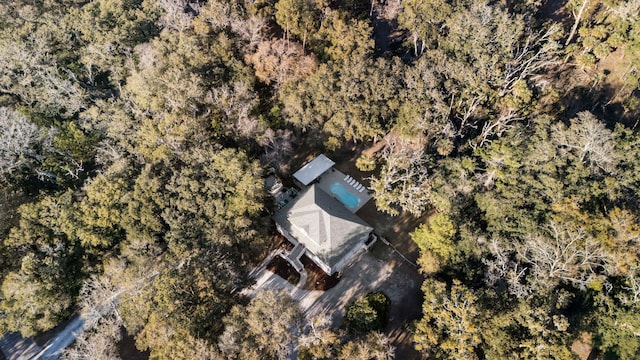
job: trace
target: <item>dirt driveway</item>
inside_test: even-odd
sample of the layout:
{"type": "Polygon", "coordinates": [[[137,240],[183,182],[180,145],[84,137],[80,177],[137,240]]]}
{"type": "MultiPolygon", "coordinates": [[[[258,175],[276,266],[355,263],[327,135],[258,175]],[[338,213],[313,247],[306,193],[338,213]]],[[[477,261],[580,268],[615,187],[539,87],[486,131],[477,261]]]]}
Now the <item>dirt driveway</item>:
{"type": "Polygon", "coordinates": [[[341,325],[345,312],[346,305],[351,301],[371,291],[383,291],[391,300],[391,307],[389,321],[385,332],[389,335],[396,349],[396,359],[417,359],[420,355],[412,348],[410,328],[412,322],[420,317],[422,296],[420,289],[423,279],[416,269],[408,265],[387,247],[383,245],[387,252],[385,256],[374,257],[370,253],[364,252],[348,267],[344,271],[340,282],[332,289],[325,291],[314,291],[304,290],[290,284],[278,276],[266,270],[262,270],[256,274],[256,285],[250,290],[246,292],[249,296],[261,289],[281,289],[289,292],[294,299],[298,300],[303,311],[308,318],[324,313],[332,319],[333,326],[337,327],[341,325]]]}

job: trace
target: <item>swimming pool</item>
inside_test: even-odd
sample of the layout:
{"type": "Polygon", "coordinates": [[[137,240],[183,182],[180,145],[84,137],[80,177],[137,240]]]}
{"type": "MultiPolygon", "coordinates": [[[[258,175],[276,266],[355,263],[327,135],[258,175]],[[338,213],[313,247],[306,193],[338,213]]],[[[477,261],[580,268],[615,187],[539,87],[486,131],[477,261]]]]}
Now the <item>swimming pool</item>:
{"type": "Polygon", "coordinates": [[[350,209],[356,208],[360,202],[360,198],[345,188],[341,183],[335,182],[329,188],[332,193],[337,196],[337,197],[344,205],[350,209]]]}

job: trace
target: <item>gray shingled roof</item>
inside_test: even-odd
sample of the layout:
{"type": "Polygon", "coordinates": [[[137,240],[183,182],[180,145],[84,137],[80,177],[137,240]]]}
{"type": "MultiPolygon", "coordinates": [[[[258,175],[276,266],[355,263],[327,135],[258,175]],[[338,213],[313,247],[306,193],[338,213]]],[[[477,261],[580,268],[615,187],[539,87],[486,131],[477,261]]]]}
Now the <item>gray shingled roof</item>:
{"type": "Polygon", "coordinates": [[[314,254],[331,267],[338,263],[347,253],[372,231],[372,227],[350,211],[341,203],[322,190],[315,183],[305,191],[299,194],[297,198],[293,203],[276,213],[273,217],[276,222],[302,243],[314,254]]]}

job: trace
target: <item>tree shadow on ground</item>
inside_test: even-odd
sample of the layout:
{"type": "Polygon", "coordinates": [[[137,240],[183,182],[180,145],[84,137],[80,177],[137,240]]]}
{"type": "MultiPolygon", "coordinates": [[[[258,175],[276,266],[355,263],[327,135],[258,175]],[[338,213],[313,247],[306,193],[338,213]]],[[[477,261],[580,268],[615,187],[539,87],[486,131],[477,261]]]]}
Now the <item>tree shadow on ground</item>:
{"type": "Polygon", "coordinates": [[[575,117],[578,112],[589,111],[605,122],[609,125],[614,125],[619,122],[628,127],[633,127],[636,121],[637,112],[626,111],[621,102],[612,102],[618,90],[607,84],[603,84],[596,87],[577,86],[568,91],[562,99],[561,103],[563,108],[562,117],[568,119],[575,117]]]}

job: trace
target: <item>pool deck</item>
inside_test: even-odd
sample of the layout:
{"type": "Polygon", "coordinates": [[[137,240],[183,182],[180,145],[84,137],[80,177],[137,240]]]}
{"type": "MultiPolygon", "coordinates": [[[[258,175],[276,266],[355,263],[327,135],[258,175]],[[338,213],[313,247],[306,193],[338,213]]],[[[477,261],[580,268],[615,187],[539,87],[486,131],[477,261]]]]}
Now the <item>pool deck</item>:
{"type": "Polygon", "coordinates": [[[333,168],[323,174],[320,178],[316,180],[319,187],[328,194],[340,201],[330,190],[330,186],[334,183],[338,183],[354,195],[360,200],[357,206],[353,208],[349,208],[346,206],[351,212],[355,213],[371,199],[371,196],[367,188],[366,188],[356,180],[334,168],[333,168]]]}

